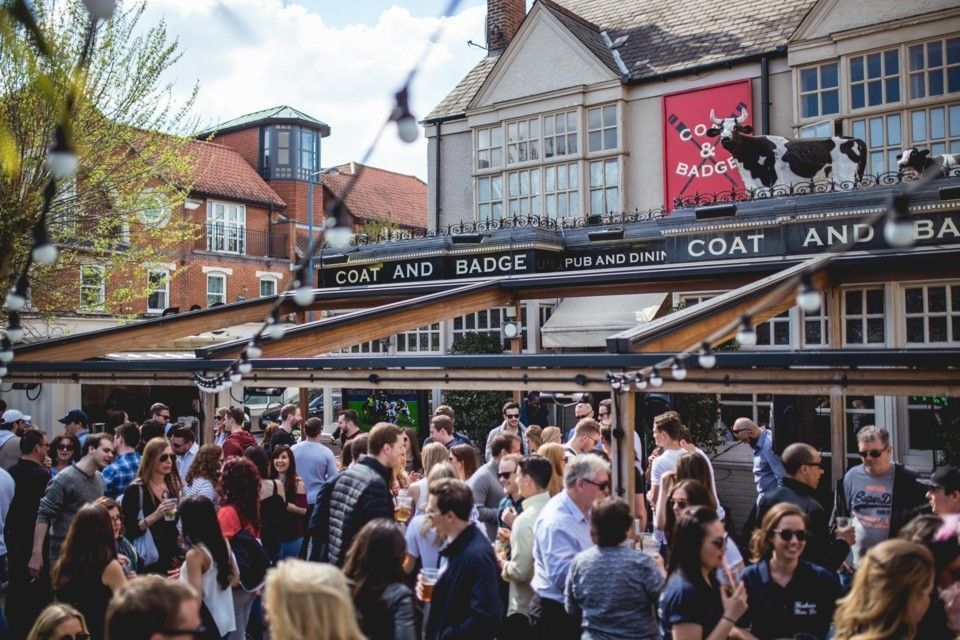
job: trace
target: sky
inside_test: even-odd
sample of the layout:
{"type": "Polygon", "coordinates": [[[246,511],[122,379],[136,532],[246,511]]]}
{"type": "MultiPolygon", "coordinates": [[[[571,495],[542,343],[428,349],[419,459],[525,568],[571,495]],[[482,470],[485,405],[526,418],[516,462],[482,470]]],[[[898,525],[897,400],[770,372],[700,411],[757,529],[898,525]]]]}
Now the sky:
{"type": "MultiPolygon", "coordinates": [[[[222,0],[148,0],[144,24],[165,20],[170,35],[178,39],[183,56],[164,78],[173,85],[175,98],[184,99],[196,84],[200,87],[193,113],[201,130],[250,112],[280,105],[289,105],[328,124],[333,132],[321,144],[321,162],[324,167],[361,159],[392,106],[393,96],[423,50],[449,0],[222,0]]],[[[411,89],[411,108],[419,120],[424,117],[486,53],[468,45],[466,41],[485,42],[485,0],[462,0],[457,12],[445,21],[441,41],[433,47],[411,89]]],[[[369,164],[426,179],[427,146],[422,134],[414,144],[403,144],[392,127],[383,137],[369,164]]]]}

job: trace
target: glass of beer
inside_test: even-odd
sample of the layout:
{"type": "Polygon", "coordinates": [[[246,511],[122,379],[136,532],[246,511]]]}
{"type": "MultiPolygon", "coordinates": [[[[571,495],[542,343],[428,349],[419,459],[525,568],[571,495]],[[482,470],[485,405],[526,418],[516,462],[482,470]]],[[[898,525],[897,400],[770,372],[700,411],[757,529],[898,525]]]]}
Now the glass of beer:
{"type": "Polygon", "coordinates": [[[427,603],[431,602],[433,589],[438,577],[438,569],[434,568],[422,568],[420,572],[421,596],[422,601],[427,603]]]}
{"type": "Polygon", "coordinates": [[[177,514],[178,498],[172,498],[174,503],[173,508],[164,512],[164,521],[173,521],[177,519],[177,514]]]}
{"type": "Polygon", "coordinates": [[[406,524],[410,520],[412,513],[412,497],[408,495],[399,495],[395,500],[395,506],[394,513],[396,521],[402,524],[406,524]]]}

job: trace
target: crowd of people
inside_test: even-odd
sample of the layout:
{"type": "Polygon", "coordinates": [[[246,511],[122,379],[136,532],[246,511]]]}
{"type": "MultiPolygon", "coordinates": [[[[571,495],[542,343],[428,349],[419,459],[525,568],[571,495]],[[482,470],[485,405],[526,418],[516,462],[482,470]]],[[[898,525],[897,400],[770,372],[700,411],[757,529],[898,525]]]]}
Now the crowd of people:
{"type": "Polygon", "coordinates": [[[960,470],[944,467],[923,480],[893,460],[887,430],[866,426],[856,436],[861,461],[838,482],[832,507],[819,499],[825,460],[814,447],[797,442],[776,453],[770,431],[743,417],[731,426],[732,437],[752,447],[757,500],[740,547],[718,494],[712,460],[695,444],[679,413],[670,410],[652,420],[653,450],[638,459],[634,501],[611,495],[611,403],[576,405],[577,424],[566,433],[551,425],[535,391],[523,403],[506,402],[485,439],[476,444],[456,429],[456,411],[447,405],[436,408],[423,443],[415,431],[384,422],[362,430],[358,414],[345,409],[331,438],[316,417],[303,421],[298,407],[288,404],[260,441],[247,430],[242,407],[217,409],[214,442],[200,444],[193,428],[172,423],[169,406],[155,403],[142,424],[122,420],[107,432],[90,432],[86,413],[75,409],[62,418],[63,432],[50,439],[28,416],[4,407],[0,427],[0,567],[7,604],[0,618],[0,639],[58,640],[261,639],[613,639],[715,640],[726,638],[851,640],[960,638],[960,470]]]}

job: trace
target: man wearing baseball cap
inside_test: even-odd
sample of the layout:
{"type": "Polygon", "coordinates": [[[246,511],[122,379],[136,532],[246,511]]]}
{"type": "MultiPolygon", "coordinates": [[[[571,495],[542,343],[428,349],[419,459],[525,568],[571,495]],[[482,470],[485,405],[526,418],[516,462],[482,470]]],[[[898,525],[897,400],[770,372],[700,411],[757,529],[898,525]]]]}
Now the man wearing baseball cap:
{"type": "Polygon", "coordinates": [[[3,412],[0,424],[0,468],[7,471],[19,461],[20,453],[19,445],[20,439],[19,433],[31,422],[31,417],[15,409],[9,409],[3,412]]]}
{"type": "Polygon", "coordinates": [[[89,422],[87,415],[81,410],[75,409],[70,411],[62,418],[57,421],[64,424],[66,432],[77,437],[80,443],[81,450],[83,450],[87,437],[89,433],[87,429],[89,422]]]}
{"type": "Polygon", "coordinates": [[[920,479],[920,483],[929,487],[925,495],[934,514],[942,516],[949,514],[960,514],[960,469],[948,465],[937,470],[927,479],[920,479]]]}

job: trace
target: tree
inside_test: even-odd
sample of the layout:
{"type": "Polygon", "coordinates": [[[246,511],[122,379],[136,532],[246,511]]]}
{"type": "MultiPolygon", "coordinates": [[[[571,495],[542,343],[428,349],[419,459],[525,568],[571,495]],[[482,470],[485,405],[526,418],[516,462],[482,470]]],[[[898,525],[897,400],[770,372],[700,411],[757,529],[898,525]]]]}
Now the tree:
{"type": "Polygon", "coordinates": [[[188,116],[196,91],[181,105],[174,104],[170,85],[161,82],[161,74],[178,60],[177,44],[169,38],[164,24],[141,25],[145,2],[120,7],[110,20],[97,23],[89,65],[78,74],[74,68],[83,48],[91,19],[81,0],[57,3],[52,0],[33,0],[33,11],[49,52],[43,55],[27,30],[13,18],[13,11],[0,11],[0,212],[0,282],[11,283],[23,269],[33,241],[31,231],[41,215],[44,191],[51,177],[43,163],[55,130],[68,108],[68,96],[74,96],[73,115],[67,123],[80,167],[72,178],[56,181],[56,193],[47,218],[48,231],[59,249],[59,259],[53,267],[35,267],[30,274],[33,307],[50,313],[77,309],[81,265],[97,265],[106,284],[103,308],[123,315],[125,302],[147,297],[147,264],[171,261],[169,257],[200,231],[187,216],[170,216],[189,194],[192,170],[186,133],[192,126],[188,116]]]}
{"type": "MultiPolygon", "coordinates": [[[[456,430],[467,434],[482,450],[485,444],[487,435],[490,429],[500,423],[503,404],[513,397],[508,392],[492,391],[448,391],[443,394],[444,403],[453,407],[456,413],[456,430]]],[[[498,354],[504,352],[499,332],[477,333],[465,333],[455,339],[449,351],[450,354],[498,354]]]]}

